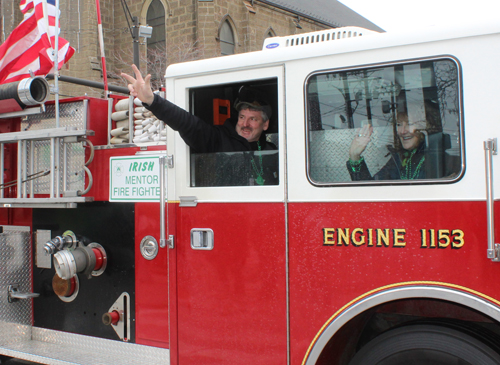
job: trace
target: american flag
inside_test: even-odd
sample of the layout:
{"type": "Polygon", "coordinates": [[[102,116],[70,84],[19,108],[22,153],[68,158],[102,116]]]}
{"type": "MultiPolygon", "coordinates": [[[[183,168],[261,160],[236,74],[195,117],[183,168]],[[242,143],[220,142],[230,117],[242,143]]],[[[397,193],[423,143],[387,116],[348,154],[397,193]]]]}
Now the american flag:
{"type": "MultiPolygon", "coordinates": [[[[56,13],[55,0],[20,0],[20,8],[24,15],[24,19],[12,32],[6,40],[0,47],[0,84],[12,82],[20,80],[30,76],[30,71],[35,75],[46,75],[54,68],[55,31],[60,31],[59,26],[56,27],[55,21],[56,13]]],[[[59,36],[58,43],[58,69],[71,58],[74,53],[74,48],[70,47],[68,42],[59,36]]]]}

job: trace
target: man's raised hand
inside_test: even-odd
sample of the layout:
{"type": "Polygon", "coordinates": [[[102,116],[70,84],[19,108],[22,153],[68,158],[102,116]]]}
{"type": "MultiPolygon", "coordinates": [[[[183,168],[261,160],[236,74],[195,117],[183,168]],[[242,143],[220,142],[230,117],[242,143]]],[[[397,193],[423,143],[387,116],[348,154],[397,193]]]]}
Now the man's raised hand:
{"type": "Polygon", "coordinates": [[[152,75],[148,74],[144,79],[135,64],[131,65],[135,75],[135,78],[125,73],[121,73],[121,76],[129,82],[128,87],[132,96],[136,97],[144,103],[148,104],[152,104],[154,100],[154,95],[151,89],[150,80],[152,75]]]}

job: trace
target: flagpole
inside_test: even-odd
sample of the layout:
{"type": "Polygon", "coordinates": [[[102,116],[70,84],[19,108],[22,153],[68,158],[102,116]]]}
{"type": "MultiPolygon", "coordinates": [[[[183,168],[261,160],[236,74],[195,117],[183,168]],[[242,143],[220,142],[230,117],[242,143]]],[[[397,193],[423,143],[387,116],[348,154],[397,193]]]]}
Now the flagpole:
{"type": "MultiPolygon", "coordinates": [[[[54,66],[55,68],[54,72],[55,92],[55,108],[56,124],[56,128],[59,128],[60,124],[59,117],[59,89],[58,85],[59,73],[58,65],[59,61],[58,62],[59,44],[59,31],[60,27],[59,22],[59,0],[56,0],[55,28],[55,47],[54,66]]],[[[49,36],[50,38],[50,33],[49,36]]]]}
{"type": "Polygon", "coordinates": [[[96,0],[96,5],[98,21],[98,28],[100,47],[102,66],[103,76],[104,86],[105,96],[107,99],[108,95],[108,86],[107,75],[105,57],[104,45],[103,34],[101,18],[101,14],[99,0],[96,0]]]}

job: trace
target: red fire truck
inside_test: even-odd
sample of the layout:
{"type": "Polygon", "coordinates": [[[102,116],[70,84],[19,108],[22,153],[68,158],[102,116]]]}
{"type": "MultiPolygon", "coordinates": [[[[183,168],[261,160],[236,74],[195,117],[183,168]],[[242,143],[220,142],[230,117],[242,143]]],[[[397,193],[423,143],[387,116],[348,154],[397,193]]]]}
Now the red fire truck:
{"type": "Polygon", "coordinates": [[[337,29],[266,40],[262,51],[172,65],[166,70],[166,98],[209,123],[217,124],[238,113],[232,108],[242,86],[259,89],[273,107],[267,138],[279,148],[272,151],[199,154],[190,150],[178,133],[164,126],[166,140],[135,142],[132,131],[143,122],[132,119],[136,106],[128,99],[129,135],[119,144],[109,143],[117,122],[110,118],[125,95],[104,99],[85,97],[46,102],[47,83],[39,78],[19,86],[16,96],[6,96],[0,103],[1,224],[0,245],[0,355],[47,364],[293,364],[402,364],[406,363],[471,364],[500,364],[500,285],[495,279],[500,270],[500,247],[496,239],[500,163],[497,154],[499,76],[495,70],[499,54],[500,24],[483,24],[476,27],[435,28],[403,34],[375,33],[357,28],[337,29]],[[255,184],[255,166],[267,174],[263,185],[255,184]],[[353,159],[350,151],[362,145],[361,159],[353,159]]]}

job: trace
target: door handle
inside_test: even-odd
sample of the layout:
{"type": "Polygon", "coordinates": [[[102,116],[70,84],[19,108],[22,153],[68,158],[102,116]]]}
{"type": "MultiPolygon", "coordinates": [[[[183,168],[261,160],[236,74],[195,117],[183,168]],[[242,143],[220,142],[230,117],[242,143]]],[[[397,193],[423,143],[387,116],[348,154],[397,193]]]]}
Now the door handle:
{"type": "Polygon", "coordinates": [[[165,160],[165,156],[160,156],[159,159],[160,175],[159,179],[160,187],[160,245],[159,243],[160,248],[164,248],[167,242],[166,238],[165,227],[165,203],[166,199],[165,194],[165,167],[166,163],[165,160]]]}
{"type": "Polygon", "coordinates": [[[493,181],[493,177],[492,156],[497,154],[497,137],[486,141],[484,141],[485,159],[486,185],[487,220],[487,238],[488,242],[487,257],[495,262],[500,262],[500,244],[495,243],[494,214],[494,202],[493,181]]]}
{"type": "Polygon", "coordinates": [[[212,229],[203,229],[195,228],[191,230],[191,248],[195,250],[212,250],[214,247],[214,233],[212,229]]]}

